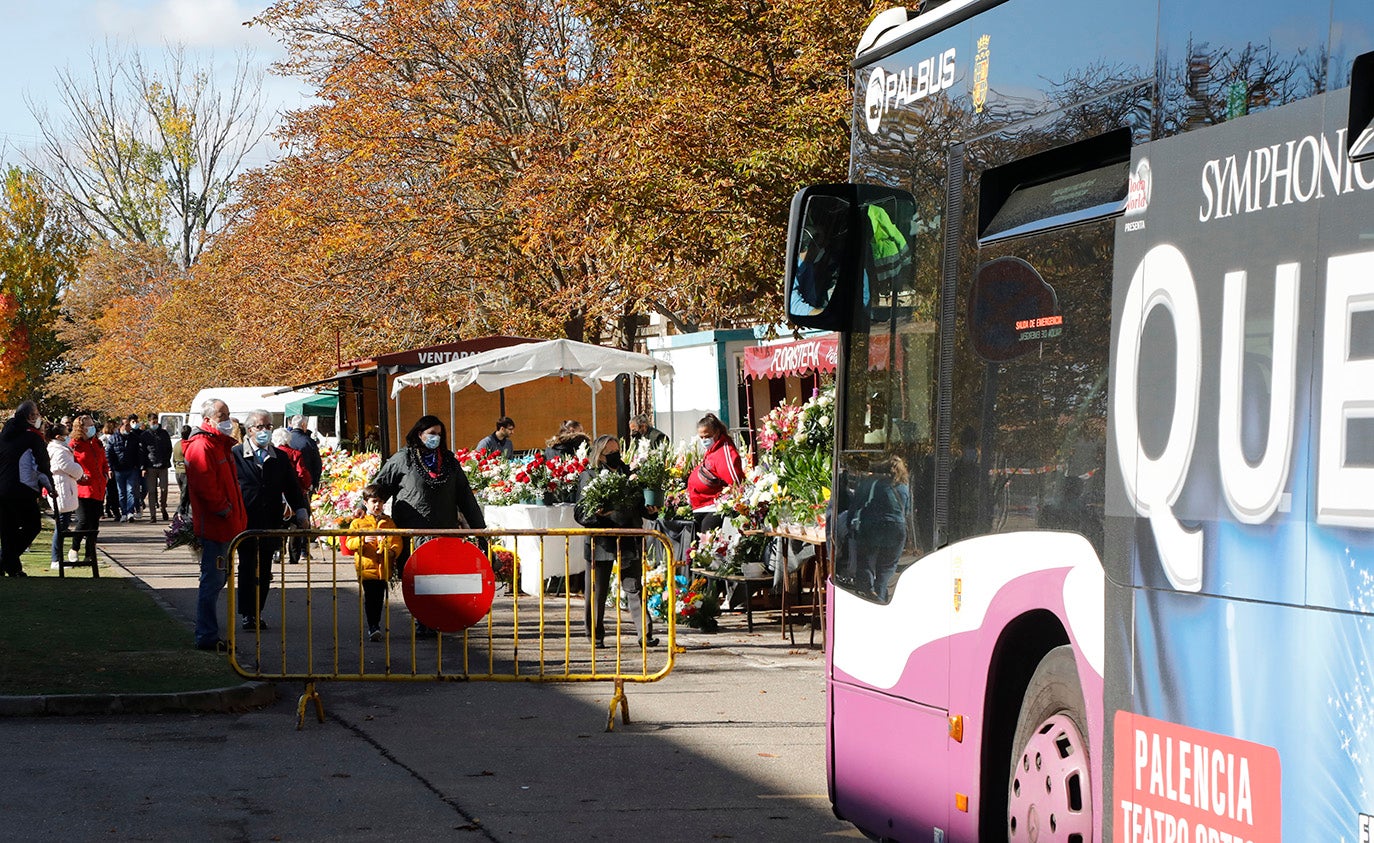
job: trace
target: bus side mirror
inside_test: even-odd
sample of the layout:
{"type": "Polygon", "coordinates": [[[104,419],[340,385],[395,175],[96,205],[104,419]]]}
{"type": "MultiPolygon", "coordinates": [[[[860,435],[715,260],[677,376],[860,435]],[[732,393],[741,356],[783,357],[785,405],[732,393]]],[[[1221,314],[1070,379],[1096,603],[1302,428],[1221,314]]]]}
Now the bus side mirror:
{"type": "Polygon", "coordinates": [[[876,260],[883,260],[895,249],[907,250],[906,238],[899,231],[908,228],[915,200],[905,191],[870,185],[834,184],[806,187],[793,196],[790,215],[784,290],[788,320],[796,326],[829,330],[851,330],[865,318],[870,303],[869,282],[876,260]]]}

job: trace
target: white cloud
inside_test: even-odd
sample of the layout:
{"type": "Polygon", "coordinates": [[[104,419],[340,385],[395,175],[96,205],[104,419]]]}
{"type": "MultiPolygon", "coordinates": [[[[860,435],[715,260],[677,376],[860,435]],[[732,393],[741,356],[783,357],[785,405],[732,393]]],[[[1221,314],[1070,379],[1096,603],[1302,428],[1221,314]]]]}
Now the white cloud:
{"type": "Polygon", "coordinates": [[[261,53],[275,55],[281,48],[263,27],[247,27],[242,25],[270,5],[266,0],[99,0],[94,11],[97,23],[104,34],[112,39],[132,42],[142,47],[156,48],[168,43],[181,43],[194,50],[214,50],[250,47],[261,53]]]}

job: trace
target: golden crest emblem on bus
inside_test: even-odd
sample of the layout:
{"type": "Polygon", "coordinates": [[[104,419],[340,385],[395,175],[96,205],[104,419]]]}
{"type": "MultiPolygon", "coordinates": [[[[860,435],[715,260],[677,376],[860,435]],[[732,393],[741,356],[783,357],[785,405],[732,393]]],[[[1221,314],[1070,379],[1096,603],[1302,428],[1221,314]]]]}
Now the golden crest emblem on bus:
{"type": "Polygon", "coordinates": [[[990,36],[985,34],[980,36],[977,42],[978,46],[974,61],[972,97],[975,113],[981,113],[986,105],[988,90],[988,75],[990,52],[990,36]]]}

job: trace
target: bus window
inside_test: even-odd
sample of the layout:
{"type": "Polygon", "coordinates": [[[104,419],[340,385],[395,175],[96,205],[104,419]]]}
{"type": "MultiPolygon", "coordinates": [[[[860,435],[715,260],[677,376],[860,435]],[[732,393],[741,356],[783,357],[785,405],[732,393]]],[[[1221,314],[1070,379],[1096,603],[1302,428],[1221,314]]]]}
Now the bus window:
{"type": "Polygon", "coordinates": [[[993,532],[1039,529],[1069,530],[1084,535],[1102,553],[1112,241],[1115,224],[1103,221],[994,244],[979,251],[980,267],[960,293],[959,335],[965,340],[956,347],[949,498],[949,530],[952,540],[993,532]]]}

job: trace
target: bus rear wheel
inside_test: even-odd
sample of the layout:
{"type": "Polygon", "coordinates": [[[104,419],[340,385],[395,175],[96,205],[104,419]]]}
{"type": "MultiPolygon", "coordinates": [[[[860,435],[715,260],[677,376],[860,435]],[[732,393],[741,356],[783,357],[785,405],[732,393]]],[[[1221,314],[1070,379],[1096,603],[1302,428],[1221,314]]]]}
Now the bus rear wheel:
{"type": "Polygon", "coordinates": [[[1093,798],[1090,789],[1090,751],[1083,699],[1072,648],[1066,645],[1051,650],[1038,664],[1023,698],[1013,741],[1008,790],[1008,839],[1011,843],[1053,841],[1088,843],[1094,840],[1093,798]]]}

